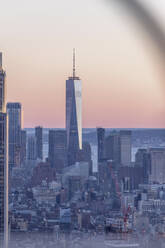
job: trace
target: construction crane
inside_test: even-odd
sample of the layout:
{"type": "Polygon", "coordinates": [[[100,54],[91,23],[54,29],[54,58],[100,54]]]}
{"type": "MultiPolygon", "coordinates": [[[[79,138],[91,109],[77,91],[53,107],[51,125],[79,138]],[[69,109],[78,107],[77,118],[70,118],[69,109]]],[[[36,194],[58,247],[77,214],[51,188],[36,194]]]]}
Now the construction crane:
{"type": "MultiPolygon", "coordinates": [[[[120,200],[120,201],[122,205],[122,200],[121,198],[122,196],[118,180],[117,175],[115,175],[112,164],[110,162],[109,166],[111,177],[114,182],[115,186],[115,190],[117,195],[120,200]]],[[[122,232],[127,233],[128,231],[128,227],[127,229],[128,220],[131,212],[131,208],[129,205],[126,209],[124,205],[121,206],[123,216],[124,230],[122,232]]],[[[121,228],[121,226],[119,229],[121,233],[121,228]]]]}

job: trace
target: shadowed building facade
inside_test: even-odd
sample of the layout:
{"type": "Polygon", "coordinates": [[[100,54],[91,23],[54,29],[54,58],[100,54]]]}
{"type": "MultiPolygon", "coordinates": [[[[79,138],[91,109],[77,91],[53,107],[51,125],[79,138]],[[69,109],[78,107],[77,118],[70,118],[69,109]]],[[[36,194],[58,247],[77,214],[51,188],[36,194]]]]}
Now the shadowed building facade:
{"type": "Polygon", "coordinates": [[[8,124],[8,133],[9,151],[9,168],[11,171],[13,167],[17,167],[20,166],[20,161],[21,143],[21,129],[22,115],[21,104],[18,102],[11,102],[7,103],[8,124]]]}
{"type": "Polygon", "coordinates": [[[27,139],[27,160],[35,161],[37,159],[36,152],[36,137],[34,136],[29,136],[27,139]]]}
{"type": "Polygon", "coordinates": [[[111,135],[108,135],[105,139],[105,158],[109,160],[113,160],[116,164],[119,164],[120,162],[120,137],[118,132],[114,131],[109,134],[111,135]]]}
{"type": "Polygon", "coordinates": [[[26,150],[27,152],[26,148],[27,136],[27,134],[25,130],[21,130],[21,147],[20,156],[21,166],[25,165],[26,159],[26,150]]]}
{"type": "Polygon", "coordinates": [[[138,150],[135,156],[135,167],[142,168],[143,168],[143,173],[144,183],[147,184],[149,183],[149,181],[151,173],[151,155],[148,149],[138,149],[138,150]]]}
{"type": "Polygon", "coordinates": [[[98,162],[99,162],[103,161],[105,157],[104,155],[104,151],[105,135],[105,129],[100,127],[98,127],[97,130],[97,135],[98,151],[98,162]]]}
{"type": "Polygon", "coordinates": [[[7,135],[8,130],[7,125],[7,116],[5,106],[5,73],[2,67],[2,53],[0,53],[0,247],[5,248],[9,247],[8,246],[8,149],[7,142],[8,144],[7,135]]]}
{"type": "Polygon", "coordinates": [[[42,160],[43,158],[43,128],[39,126],[37,127],[35,127],[35,131],[36,143],[36,155],[37,159],[38,159],[42,160]]]}
{"type": "Polygon", "coordinates": [[[151,172],[150,177],[149,179],[150,183],[157,183],[164,184],[165,182],[165,148],[150,148],[149,150],[151,162],[150,169],[151,167],[151,172]]]}
{"type": "Polygon", "coordinates": [[[67,159],[66,142],[66,131],[64,130],[49,130],[49,144],[48,159],[50,163],[51,168],[55,168],[56,172],[61,174],[64,167],[66,167],[67,159]]]}
{"type": "Polygon", "coordinates": [[[121,130],[120,133],[120,161],[122,166],[131,166],[131,144],[132,146],[131,138],[132,132],[129,130],[121,130]]]}
{"type": "Polygon", "coordinates": [[[80,78],[75,75],[75,53],[74,51],[73,60],[73,76],[68,78],[68,80],[66,80],[66,122],[67,142],[67,162],[68,166],[74,164],[76,161],[77,152],[82,149],[82,91],[82,84],[80,78]]]}

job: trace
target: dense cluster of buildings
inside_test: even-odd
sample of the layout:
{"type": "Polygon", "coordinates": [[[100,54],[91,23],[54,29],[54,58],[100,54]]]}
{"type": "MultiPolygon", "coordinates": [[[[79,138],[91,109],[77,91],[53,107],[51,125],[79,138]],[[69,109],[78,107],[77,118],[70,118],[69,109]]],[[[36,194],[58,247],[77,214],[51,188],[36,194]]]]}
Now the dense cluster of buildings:
{"type": "Polygon", "coordinates": [[[58,239],[61,233],[71,234],[75,231],[82,233],[87,232],[93,233],[114,232],[125,233],[144,232],[164,234],[165,230],[165,148],[139,148],[136,153],[134,162],[132,159],[132,130],[112,130],[108,133],[106,129],[100,127],[96,129],[97,137],[97,171],[93,171],[92,151],[90,143],[82,140],[82,100],[81,79],[75,75],[75,52],[73,62],[73,74],[66,82],[66,129],[49,129],[46,138],[43,127],[36,126],[33,135],[23,128],[21,102],[10,102],[5,105],[5,72],[2,68],[2,54],[0,54],[0,247],[8,248],[8,227],[10,227],[10,243],[11,245],[16,233],[53,233],[58,239]],[[48,143],[48,151],[45,159],[44,152],[43,147],[45,138],[48,143]]]}
{"type": "MultiPolygon", "coordinates": [[[[128,190],[138,189],[139,184],[154,184],[158,183],[161,184],[165,183],[165,148],[139,148],[135,155],[135,160],[133,163],[131,159],[132,148],[132,144],[131,131],[126,130],[122,130],[118,132],[113,130],[109,135],[105,136],[105,129],[101,128],[97,128],[98,146],[98,167],[100,177],[106,167],[109,172],[111,166],[114,172],[118,173],[118,179],[124,183],[123,187],[128,187],[128,190]]],[[[104,180],[104,178],[100,178],[100,180],[104,180]]],[[[106,176],[108,171],[105,175],[106,176]]]]}
{"type": "MultiPolygon", "coordinates": [[[[34,199],[41,204],[54,202],[54,206],[58,202],[66,202],[74,196],[74,192],[82,191],[84,182],[92,172],[92,164],[90,143],[82,143],[82,115],[81,80],[75,75],[75,54],[74,52],[73,65],[73,75],[66,82],[66,130],[49,130],[48,141],[49,145],[47,158],[43,159],[43,128],[39,126],[35,127],[35,135],[30,135],[23,129],[22,116],[22,107],[20,102],[11,102],[5,103],[5,72],[2,67],[2,54],[0,54],[0,88],[1,134],[0,144],[1,150],[0,185],[0,241],[5,248],[7,247],[8,236],[8,225],[10,222],[8,216],[8,191],[10,194],[10,206],[11,220],[13,219],[13,213],[17,212],[18,208],[22,208],[21,203],[26,209],[26,194],[22,197],[22,192],[28,186],[34,193],[34,199]],[[18,205],[18,195],[21,197],[18,205]],[[51,184],[50,188],[47,186],[51,184]]],[[[22,209],[21,213],[28,212],[28,210],[22,209]]],[[[14,227],[11,221],[11,231],[14,227]]],[[[34,208],[37,204],[32,204],[34,208]]],[[[17,222],[16,217],[13,221],[17,222]]],[[[31,207],[27,204],[27,208],[31,207]]],[[[21,218],[19,213],[18,217],[21,218]]]]}

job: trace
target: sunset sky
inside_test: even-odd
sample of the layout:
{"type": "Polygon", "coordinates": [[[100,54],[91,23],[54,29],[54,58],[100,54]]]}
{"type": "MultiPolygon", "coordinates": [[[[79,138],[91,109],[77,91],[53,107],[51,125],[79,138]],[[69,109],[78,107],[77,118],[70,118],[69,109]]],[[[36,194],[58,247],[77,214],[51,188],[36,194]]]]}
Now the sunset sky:
{"type": "MultiPolygon", "coordinates": [[[[156,128],[165,127],[165,88],[163,84],[164,78],[161,70],[162,66],[155,49],[147,36],[132,18],[120,9],[104,0],[9,0],[1,1],[0,28],[0,49],[3,53],[3,65],[7,74],[7,101],[17,101],[22,103],[24,114],[24,127],[33,127],[37,125],[45,127],[65,127],[65,81],[72,72],[72,49],[76,47],[77,75],[82,79],[83,87],[83,127],[94,127],[98,126],[111,127],[151,127],[156,128]]],[[[142,0],[146,5],[150,3],[151,10],[161,24],[165,29],[165,0],[142,0]]]]}

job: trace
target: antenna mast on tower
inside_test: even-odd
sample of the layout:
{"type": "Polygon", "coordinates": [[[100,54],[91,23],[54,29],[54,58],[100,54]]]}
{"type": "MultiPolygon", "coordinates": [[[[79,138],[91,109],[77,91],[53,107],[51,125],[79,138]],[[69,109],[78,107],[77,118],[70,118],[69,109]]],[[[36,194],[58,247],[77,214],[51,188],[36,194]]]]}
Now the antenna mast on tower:
{"type": "Polygon", "coordinates": [[[73,50],[73,78],[77,77],[76,76],[76,72],[75,63],[75,47],[73,50]]]}

